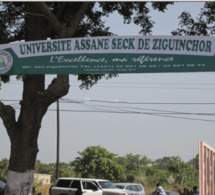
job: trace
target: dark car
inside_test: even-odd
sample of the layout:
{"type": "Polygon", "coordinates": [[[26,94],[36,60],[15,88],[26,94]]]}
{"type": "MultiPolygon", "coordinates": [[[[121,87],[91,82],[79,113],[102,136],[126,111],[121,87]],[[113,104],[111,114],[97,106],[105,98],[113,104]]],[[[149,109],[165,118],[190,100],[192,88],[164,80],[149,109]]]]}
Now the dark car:
{"type": "Polygon", "coordinates": [[[166,193],[166,195],[178,195],[178,193],[174,191],[165,191],[166,193]]]}
{"type": "MultiPolygon", "coordinates": [[[[178,193],[174,191],[165,190],[166,195],[178,195],[178,193]]],[[[154,195],[158,193],[152,192],[151,191],[150,195],[154,195]]]]}

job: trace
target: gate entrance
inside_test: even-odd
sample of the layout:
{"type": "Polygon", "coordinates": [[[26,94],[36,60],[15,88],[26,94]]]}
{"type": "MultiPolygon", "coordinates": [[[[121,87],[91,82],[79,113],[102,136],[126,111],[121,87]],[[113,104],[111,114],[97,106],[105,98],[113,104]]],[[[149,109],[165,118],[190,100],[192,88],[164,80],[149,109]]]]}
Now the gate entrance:
{"type": "Polygon", "coordinates": [[[210,195],[215,194],[215,153],[215,149],[210,146],[207,144],[201,141],[199,143],[199,181],[200,195],[210,195]]]}

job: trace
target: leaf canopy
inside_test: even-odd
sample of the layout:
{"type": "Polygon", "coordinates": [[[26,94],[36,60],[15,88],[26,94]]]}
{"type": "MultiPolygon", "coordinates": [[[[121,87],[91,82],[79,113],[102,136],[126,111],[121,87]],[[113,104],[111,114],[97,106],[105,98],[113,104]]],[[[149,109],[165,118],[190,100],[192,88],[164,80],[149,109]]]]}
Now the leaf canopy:
{"type": "MultiPolygon", "coordinates": [[[[105,36],[109,36],[114,35],[105,24],[104,16],[107,16],[112,13],[115,12],[119,13],[123,18],[124,23],[128,24],[133,23],[140,26],[141,28],[140,34],[147,35],[151,34],[154,23],[155,22],[151,20],[150,13],[148,6],[151,2],[91,2],[89,7],[85,13],[83,18],[80,22],[76,31],[72,37],[82,37],[105,36]]],[[[0,44],[8,43],[14,41],[18,41],[25,40],[26,35],[26,31],[25,18],[27,14],[33,14],[26,11],[27,4],[32,2],[1,2],[0,5],[1,10],[0,13],[0,44]]],[[[75,25],[75,17],[79,12],[84,2],[46,2],[47,10],[44,11],[47,13],[51,13],[54,17],[57,22],[62,26],[67,29],[75,25]]],[[[109,79],[118,75],[116,74],[102,74],[98,75],[92,74],[91,75],[85,74],[87,75],[80,74],[77,79],[83,82],[80,87],[81,89],[85,88],[88,89],[98,82],[101,78],[109,79]]],[[[53,27],[53,22],[51,23],[44,14],[46,22],[46,27],[45,29],[46,37],[53,39],[62,38],[59,33],[53,27]]],[[[153,9],[164,12],[169,4],[173,4],[173,2],[152,2],[151,4],[153,9]]],[[[1,81],[5,82],[9,82],[9,76],[0,76],[1,81]]],[[[38,4],[38,15],[44,15],[39,12],[45,7],[38,4]]],[[[70,38],[68,37],[62,37],[65,38],[70,38]]]]}

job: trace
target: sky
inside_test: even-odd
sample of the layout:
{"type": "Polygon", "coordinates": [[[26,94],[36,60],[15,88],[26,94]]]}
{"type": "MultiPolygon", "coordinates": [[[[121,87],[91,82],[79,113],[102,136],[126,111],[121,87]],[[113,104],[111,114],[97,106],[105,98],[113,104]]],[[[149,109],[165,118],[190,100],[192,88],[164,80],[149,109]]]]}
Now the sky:
{"type": "MultiPolygon", "coordinates": [[[[215,148],[215,119],[213,115],[215,107],[215,73],[202,73],[152,73],[130,74],[119,74],[117,78],[113,78],[109,80],[104,79],[99,82],[89,90],[81,90],[79,87],[80,83],[75,76],[70,75],[70,92],[60,100],[60,161],[69,163],[79,156],[78,152],[81,152],[89,146],[100,146],[105,148],[111,152],[123,157],[127,154],[136,154],[148,157],[153,160],[169,156],[178,156],[186,162],[195,157],[198,153],[198,145],[199,141],[203,141],[215,148]]],[[[177,29],[179,21],[178,17],[182,11],[188,11],[196,18],[204,2],[178,2],[174,5],[168,6],[168,10],[164,13],[160,13],[156,10],[151,13],[152,18],[156,23],[153,31],[153,35],[171,35],[171,31],[177,29]]],[[[39,150],[37,159],[44,163],[52,163],[56,162],[56,149],[57,123],[56,104],[53,104],[49,109],[43,120],[38,140],[39,150]]],[[[4,103],[13,105],[16,109],[18,117],[19,108],[18,103],[22,95],[22,83],[17,81],[13,76],[10,83],[2,85],[0,93],[0,98],[4,103]]],[[[112,32],[118,35],[138,35],[140,29],[134,25],[124,25],[121,16],[115,14],[105,19],[107,24],[112,32]]],[[[0,160],[4,158],[9,158],[10,152],[10,144],[8,136],[0,119],[0,160]]],[[[53,75],[47,76],[46,83],[48,85],[53,77],[53,75]]]]}

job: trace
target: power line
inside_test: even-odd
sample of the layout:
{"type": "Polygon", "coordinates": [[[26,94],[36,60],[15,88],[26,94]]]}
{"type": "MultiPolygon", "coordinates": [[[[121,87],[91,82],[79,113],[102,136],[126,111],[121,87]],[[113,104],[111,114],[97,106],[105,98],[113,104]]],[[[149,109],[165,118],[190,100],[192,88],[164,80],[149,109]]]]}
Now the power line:
{"type": "MultiPolygon", "coordinates": [[[[138,112],[140,113],[135,112],[131,112],[109,111],[100,111],[96,110],[98,111],[86,110],[70,110],[60,109],[60,111],[71,112],[75,112],[79,113],[77,112],[92,113],[105,113],[120,114],[142,114],[156,116],[164,117],[173,118],[179,119],[194,120],[198,121],[211,122],[215,122],[215,120],[201,119],[192,118],[186,117],[182,117],[170,116],[162,114],[161,116],[161,114],[149,113],[144,113],[138,112]]],[[[50,111],[57,111],[54,109],[50,109],[50,111]]]]}
{"type": "MultiPolygon", "coordinates": [[[[63,98],[60,98],[60,103],[78,103],[83,104],[87,102],[95,102],[104,103],[121,104],[145,104],[152,105],[150,104],[161,105],[215,105],[215,102],[194,102],[196,103],[190,102],[136,102],[120,101],[115,101],[99,100],[75,100],[63,98]]],[[[0,99],[0,101],[11,102],[18,102],[21,100],[18,100],[0,99]]]]}
{"type": "Polygon", "coordinates": [[[152,104],[169,105],[215,105],[215,102],[206,103],[204,102],[195,102],[197,103],[189,102],[183,102],[185,103],[181,102],[136,102],[120,101],[115,101],[99,100],[73,100],[69,99],[61,98],[61,103],[77,103],[94,102],[104,103],[121,104],[150,104],[148,105],[152,104]]]}
{"type": "MultiPolygon", "coordinates": [[[[215,87],[215,83],[146,83],[140,82],[142,83],[134,82],[136,83],[128,82],[98,82],[97,84],[92,87],[96,87],[103,88],[101,87],[108,88],[131,88],[135,89],[137,88],[154,89],[175,89],[175,90],[179,89],[183,89],[188,90],[186,89],[199,90],[215,90],[215,88],[205,88],[195,87],[196,88],[190,87],[178,87],[178,84],[179,85],[183,85],[190,86],[188,85],[195,86],[213,86],[215,87]],[[129,85],[160,85],[155,87],[147,86],[127,86],[129,85]],[[167,87],[169,86],[164,87],[161,85],[169,85],[174,86],[176,87],[167,87]],[[121,86],[120,84],[124,85],[125,86],[121,86]],[[103,85],[104,84],[109,84],[107,85],[103,85]],[[114,84],[114,85],[112,85],[110,84],[114,84]],[[115,85],[115,84],[119,84],[117,85],[115,85]],[[101,83],[102,85],[100,85],[101,83]],[[176,84],[177,86],[175,86],[176,84]]],[[[73,86],[80,86],[81,84],[81,82],[80,81],[70,81],[72,87],[73,86]],[[73,83],[77,83],[78,84],[73,84],[73,83]],[[79,85],[78,83],[79,82],[79,85]]],[[[18,82],[18,83],[12,80],[11,84],[22,84],[22,82],[18,82]]],[[[46,81],[46,83],[51,83],[51,81],[46,81]]]]}
{"type": "MultiPolygon", "coordinates": [[[[175,83],[161,82],[163,83],[159,82],[127,82],[127,81],[125,82],[121,81],[117,82],[111,81],[104,82],[100,80],[97,84],[122,84],[137,85],[135,84],[140,85],[149,85],[147,84],[152,85],[214,85],[215,87],[215,83],[187,83],[186,82],[182,83],[175,83]]],[[[15,82],[19,84],[22,84],[22,81],[20,80],[16,80],[12,79],[6,84],[9,84],[13,82],[15,82]]],[[[81,81],[70,81],[70,83],[81,83],[81,81]]],[[[46,80],[45,83],[51,83],[52,80],[46,80]]]]}
{"type": "MultiPolygon", "coordinates": [[[[156,116],[174,118],[192,120],[204,121],[211,122],[215,122],[215,120],[203,119],[199,119],[187,117],[172,116],[175,115],[184,115],[207,116],[211,116],[211,117],[215,115],[215,113],[202,113],[194,112],[196,113],[190,112],[183,112],[173,111],[143,108],[131,107],[109,106],[111,105],[90,105],[85,103],[85,102],[102,103],[114,104],[114,105],[118,103],[119,104],[161,104],[182,105],[180,104],[191,105],[214,105],[215,103],[154,103],[134,102],[115,102],[111,101],[95,100],[88,100],[84,101],[67,99],[61,98],[61,103],[72,103],[84,106],[86,109],[86,107],[91,110],[84,110],[64,109],[60,109],[61,112],[79,112],[104,113],[125,114],[140,114],[156,116]]],[[[12,104],[9,104],[14,107],[16,108],[14,109],[20,109],[18,108],[20,105],[16,103],[12,104]]],[[[2,101],[16,102],[19,100],[3,100],[2,101]]],[[[56,111],[56,109],[47,109],[50,111],[56,111]]]]}

